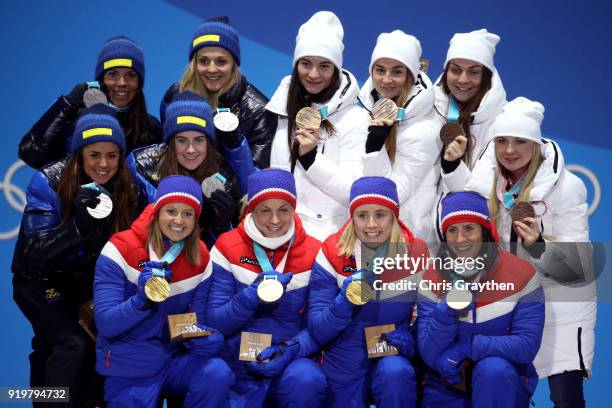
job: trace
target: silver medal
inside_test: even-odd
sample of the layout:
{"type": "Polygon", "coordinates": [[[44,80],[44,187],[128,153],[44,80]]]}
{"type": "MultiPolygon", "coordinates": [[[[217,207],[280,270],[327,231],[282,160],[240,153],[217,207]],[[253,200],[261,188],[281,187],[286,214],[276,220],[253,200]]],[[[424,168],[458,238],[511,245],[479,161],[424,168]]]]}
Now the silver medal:
{"type": "Polygon", "coordinates": [[[228,111],[220,111],[214,116],[213,121],[216,128],[221,131],[226,132],[231,132],[237,129],[239,124],[239,120],[237,116],[232,113],[228,111]]]}
{"type": "Polygon", "coordinates": [[[100,201],[95,208],[86,207],[89,214],[93,217],[97,219],[101,219],[105,218],[111,214],[113,208],[113,204],[111,199],[108,195],[104,193],[100,193],[99,197],[100,201]]]}

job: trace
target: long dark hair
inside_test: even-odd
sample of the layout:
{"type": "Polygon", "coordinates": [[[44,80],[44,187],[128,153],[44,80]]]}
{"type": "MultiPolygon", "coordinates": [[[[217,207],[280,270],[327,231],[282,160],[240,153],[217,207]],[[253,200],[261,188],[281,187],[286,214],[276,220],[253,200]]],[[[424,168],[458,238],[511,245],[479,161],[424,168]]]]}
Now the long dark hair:
{"type": "MultiPolygon", "coordinates": [[[[296,153],[292,148],[293,140],[293,130],[295,126],[295,118],[299,110],[305,107],[310,107],[311,103],[322,103],[330,100],[339,88],[341,83],[340,76],[340,71],[334,65],[334,72],[329,86],[317,95],[309,94],[299,80],[297,68],[298,61],[293,70],[291,77],[291,81],[289,86],[287,100],[288,130],[287,139],[291,152],[291,162],[294,163],[297,158],[296,153]]],[[[332,123],[327,120],[321,122],[321,127],[327,131],[330,135],[335,135],[336,130],[332,123]]]]}
{"type": "MultiPolygon", "coordinates": [[[[460,111],[459,122],[464,130],[467,141],[466,151],[462,159],[469,167],[471,161],[473,144],[470,129],[473,119],[472,115],[478,108],[482,100],[491,87],[493,72],[483,65],[481,82],[478,92],[465,104],[460,105],[460,111]]],[[[443,90],[446,95],[451,95],[451,92],[447,85],[447,75],[450,65],[450,61],[446,67],[440,81],[443,90]]]]}
{"type": "Polygon", "coordinates": [[[222,157],[213,145],[208,138],[206,138],[207,150],[206,156],[202,163],[194,171],[190,171],[184,168],[178,163],[175,145],[175,139],[173,136],[169,141],[166,148],[161,155],[158,165],[156,173],[159,180],[169,175],[182,175],[189,176],[201,182],[203,180],[219,171],[222,161],[222,157]]]}
{"type": "MultiPolygon", "coordinates": [[[[137,215],[137,195],[136,186],[127,167],[123,158],[119,159],[119,165],[116,173],[108,184],[108,189],[113,202],[113,209],[111,215],[113,217],[112,228],[112,234],[128,228],[137,215]]],[[[81,189],[81,185],[86,183],[88,178],[83,171],[83,158],[82,149],[79,149],[70,159],[62,170],[58,188],[58,195],[60,200],[61,208],[62,222],[66,222],[74,213],[74,207],[73,202],[76,196],[81,189]]]]}

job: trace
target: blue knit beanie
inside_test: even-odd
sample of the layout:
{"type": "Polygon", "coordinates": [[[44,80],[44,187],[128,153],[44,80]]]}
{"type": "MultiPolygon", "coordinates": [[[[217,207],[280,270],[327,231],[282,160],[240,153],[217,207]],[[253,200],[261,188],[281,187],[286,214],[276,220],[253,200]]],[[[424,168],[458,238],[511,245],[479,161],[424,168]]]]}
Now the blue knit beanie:
{"type": "Polygon", "coordinates": [[[195,93],[190,91],[186,91],[181,93],[177,93],[166,109],[164,125],[163,126],[163,138],[165,143],[168,143],[171,138],[180,132],[192,130],[200,132],[206,135],[212,144],[216,146],[216,135],[210,106],[202,97],[195,93]]]}
{"type": "Polygon", "coordinates": [[[393,211],[398,218],[399,216],[399,202],[396,184],[390,179],[383,177],[363,177],[358,179],[352,184],[350,194],[350,213],[352,217],[356,208],[365,204],[377,204],[387,207],[393,211]]]}
{"type": "Polygon", "coordinates": [[[145,73],[144,56],[142,48],[125,36],[118,36],[110,39],[105,43],[99,53],[95,69],[95,80],[102,82],[104,74],[107,70],[116,67],[125,67],[133,69],[140,77],[139,87],[143,89],[145,80],[145,73]]]}
{"type": "Polygon", "coordinates": [[[118,145],[123,156],[126,152],[126,147],[124,133],[118,121],[114,115],[113,109],[104,104],[97,104],[83,110],[77,121],[72,137],[69,151],[73,154],[78,150],[87,145],[99,142],[112,142],[118,145]]]}
{"type": "Polygon", "coordinates": [[[190,61],[199,49],[206,47],[220,47],[226,49],[233,57],[237,65],[240,66],[240,52],[239,35],[235,28],[231,26],[227,17],[219,17],[206,20],[198,27],[194,34],[190,47],[189,56],[190,61]]]}
{"type": "Polygon", "coordinates": [[[447,229],[453,224],[467,222],[473,222],[478,224],[489,230],[495,241],[499,243],[499,237],[495,227],[491,220],[486,198],[476,192],[468,191],[461,191],[448,194],[441,202],[441,219],[442,233],[445,235],[447,229]]]}
{"type": "Polygon", "coordinates": [[[295,180],[293,174],[287,171],[279,169],[269,168],[252,173],[248,179],[248,202],[247,213],[251,212],[259,203],[269,199],[280,199],[288,201],[294,209],[296,206],[296,191],[295,180]]]}
{"type": "Polygon", "coordinates": [[[201,185],[193,178],[188,176],[174,175],[165,177],[161,180],[155,193],[154,210],[154,214],[157,214],[162,207],[169,203],[182,203],[191,206],[195,210],[197,219],[199,218],[201,211],[202,196],[201,185]]]}

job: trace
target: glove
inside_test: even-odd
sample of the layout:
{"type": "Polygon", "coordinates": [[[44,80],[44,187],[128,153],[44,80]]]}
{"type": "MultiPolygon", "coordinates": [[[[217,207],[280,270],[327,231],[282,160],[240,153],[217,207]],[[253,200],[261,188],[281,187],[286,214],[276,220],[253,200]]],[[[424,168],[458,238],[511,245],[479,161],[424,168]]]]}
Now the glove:
{"type": "Polygon", "coordinates": [[[89,88],[88,83],[79,83],[74,87],[66,97],[72,106],[77,108],[81,108],[85,106],[83,100],[84,94],[89,88]]]}
{"type": "Polygon", "coordinates": [[[432,313],[432,317],[436,319],[439,322],[445,324],[451,324],[456,325],[457,320],[456,315],[457,317],[457,311],[449,307],[445,299],[443,299],[437,303],[435,308],[432,313]]]}
{"type": "MultiPolygon", "coordinates": [[[[79,232],[83,235],[90,235],[95,227],[97,220],[87,212],[86,207],[95,208],[100,201],[98,197],[102,192],[88,188],[81,188],[81,189],[75,198],[73,203],[75,208],[74,221],[79,232]]],[[[105,218],[111,218],[110,216],[105,218]]]]}
{"type": "Polygon", "coordinates": [[[461,381],[460,373],[462,369],[464,360],[463,353],[458,350],[458,348],[451,346],[446,350],[435,360],[434,369],[446,380],[451,384],[455,384],[461,381]]]}
{"type": "Polygon", "coordinates": [[[197,327],[202,330],[213,331],[214,333],[208,336],[191,338],[183,344],[192,352],[198,355],[211,358],[219,354],[224,344],[224,337],[221,333],[214,329],[201,324],[197,322],[197,327]]]}
{"type": "Polygon", "coordinates": [[[268,347],[261,352],[257,357],[257,362],[253,362],[249,363],[250,368],[260,374],[266,377],[274,377],[280,375],[293,360],[295,359],[299,352],[299,342],[292,342],[290,343],[282,343],[278,345],[268,347]]]}
{"type": "Polygon", "coordinates": [[[209,203],[215,216],[211,220],[211,224],[217,227],[227,227],[230,223],[236,211],[236,204],[231,196],[227,192],[220,190],[215,190],[210,196],[209,203]]]}
{"type": "Polygon", "coordinates": [[[383,145],[393,126],[368,126],[368,134],[366,142],[366,153],[370,153],[378,151],[382,149],[383,145]]]}
{"type": "Polygon", "coordinates": [[[351,317],[354,310],[356,306],[347,299],[346,292],[347,288],[353,280],[354,274],[344,280],[343,285],[339,294],[335,298],[331,309],[333,313],[339,317],[343,318],[347,318],[351,317]]]}
{"type": "Polygon", "coordinates": [[[240,145],[242,140],[242,136],[239,132],[239,128],[237,128],[233,131],[227,132],[219,130],[220,129],[215,129],[216,134],[226,147],[232,149],[236,148],[240,145]]]}
{"type": "Polygon", "coordinates": [[[275,271],[266,271],[259,274],[253,282],[236,295],[236,300],[246,308],[252,310],[256,309],[260,305],[261,301],[257,293],[257,286],[263,281],[265,276],[276,275],[278,280],[283,286],[284,291],[291,280],[293,275],[290,272],[282,274],[275,271]]]}
{"type": "Polygon", "coordinates": [[[414,351],[414,340],[408,328],[402,326],[391,332],[385,333],[382,334],[381,339],[386,341],[389,344],[397,348],[399,353],[403,356],[407,358],[412,358],[414,351]]]}

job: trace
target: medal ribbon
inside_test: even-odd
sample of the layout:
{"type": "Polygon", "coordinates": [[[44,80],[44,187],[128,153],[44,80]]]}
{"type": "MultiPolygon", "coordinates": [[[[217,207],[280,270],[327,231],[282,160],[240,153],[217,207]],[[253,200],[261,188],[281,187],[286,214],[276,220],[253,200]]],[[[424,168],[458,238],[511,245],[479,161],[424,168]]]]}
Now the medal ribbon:
{"type": "Polygon", "coordinates": [[[518,197],[522,184],[525,178],[525,173],[519,180],[510,190],[506,191],[505,190],[508,182],[504,176],[498,177],[496,189],[498,198],[506,209],[511,209],[516,203],[516,197],[518,197]]]}
{"type": "Polygon", "coordinates": [[[459,119],[460,113],[459,106],[458,102],[455,97],[451,95],[449,103],[449,106],[447,114],[447,122],[450,123],[457,123],[459,119]]]}
{"type": "Polygon", "coordinates": [[[282,274],[284,270],[286,262],[289,252],[294,240],[294,236],[292,236],[289,242],[288,248],[279,264],[278,263],[277,269],[273,268],[271,263],[266,254],[265,251],[261,245],[254,241],[253,242],[253,250],[259,264],[263,272],[272,271],[276,271],[282,274]]]}
{"type": "MultiPolygon", "coordinates": [[[[172,264],[180,254],[184,247],[184,240],[176,242],[170,247],[159,261],[169,263],[167,264],[172,264]]],[[[165,274],[163,269],[153,268],[152,272],[152,276],[156,276],[164,278],[165,274]]]]}

